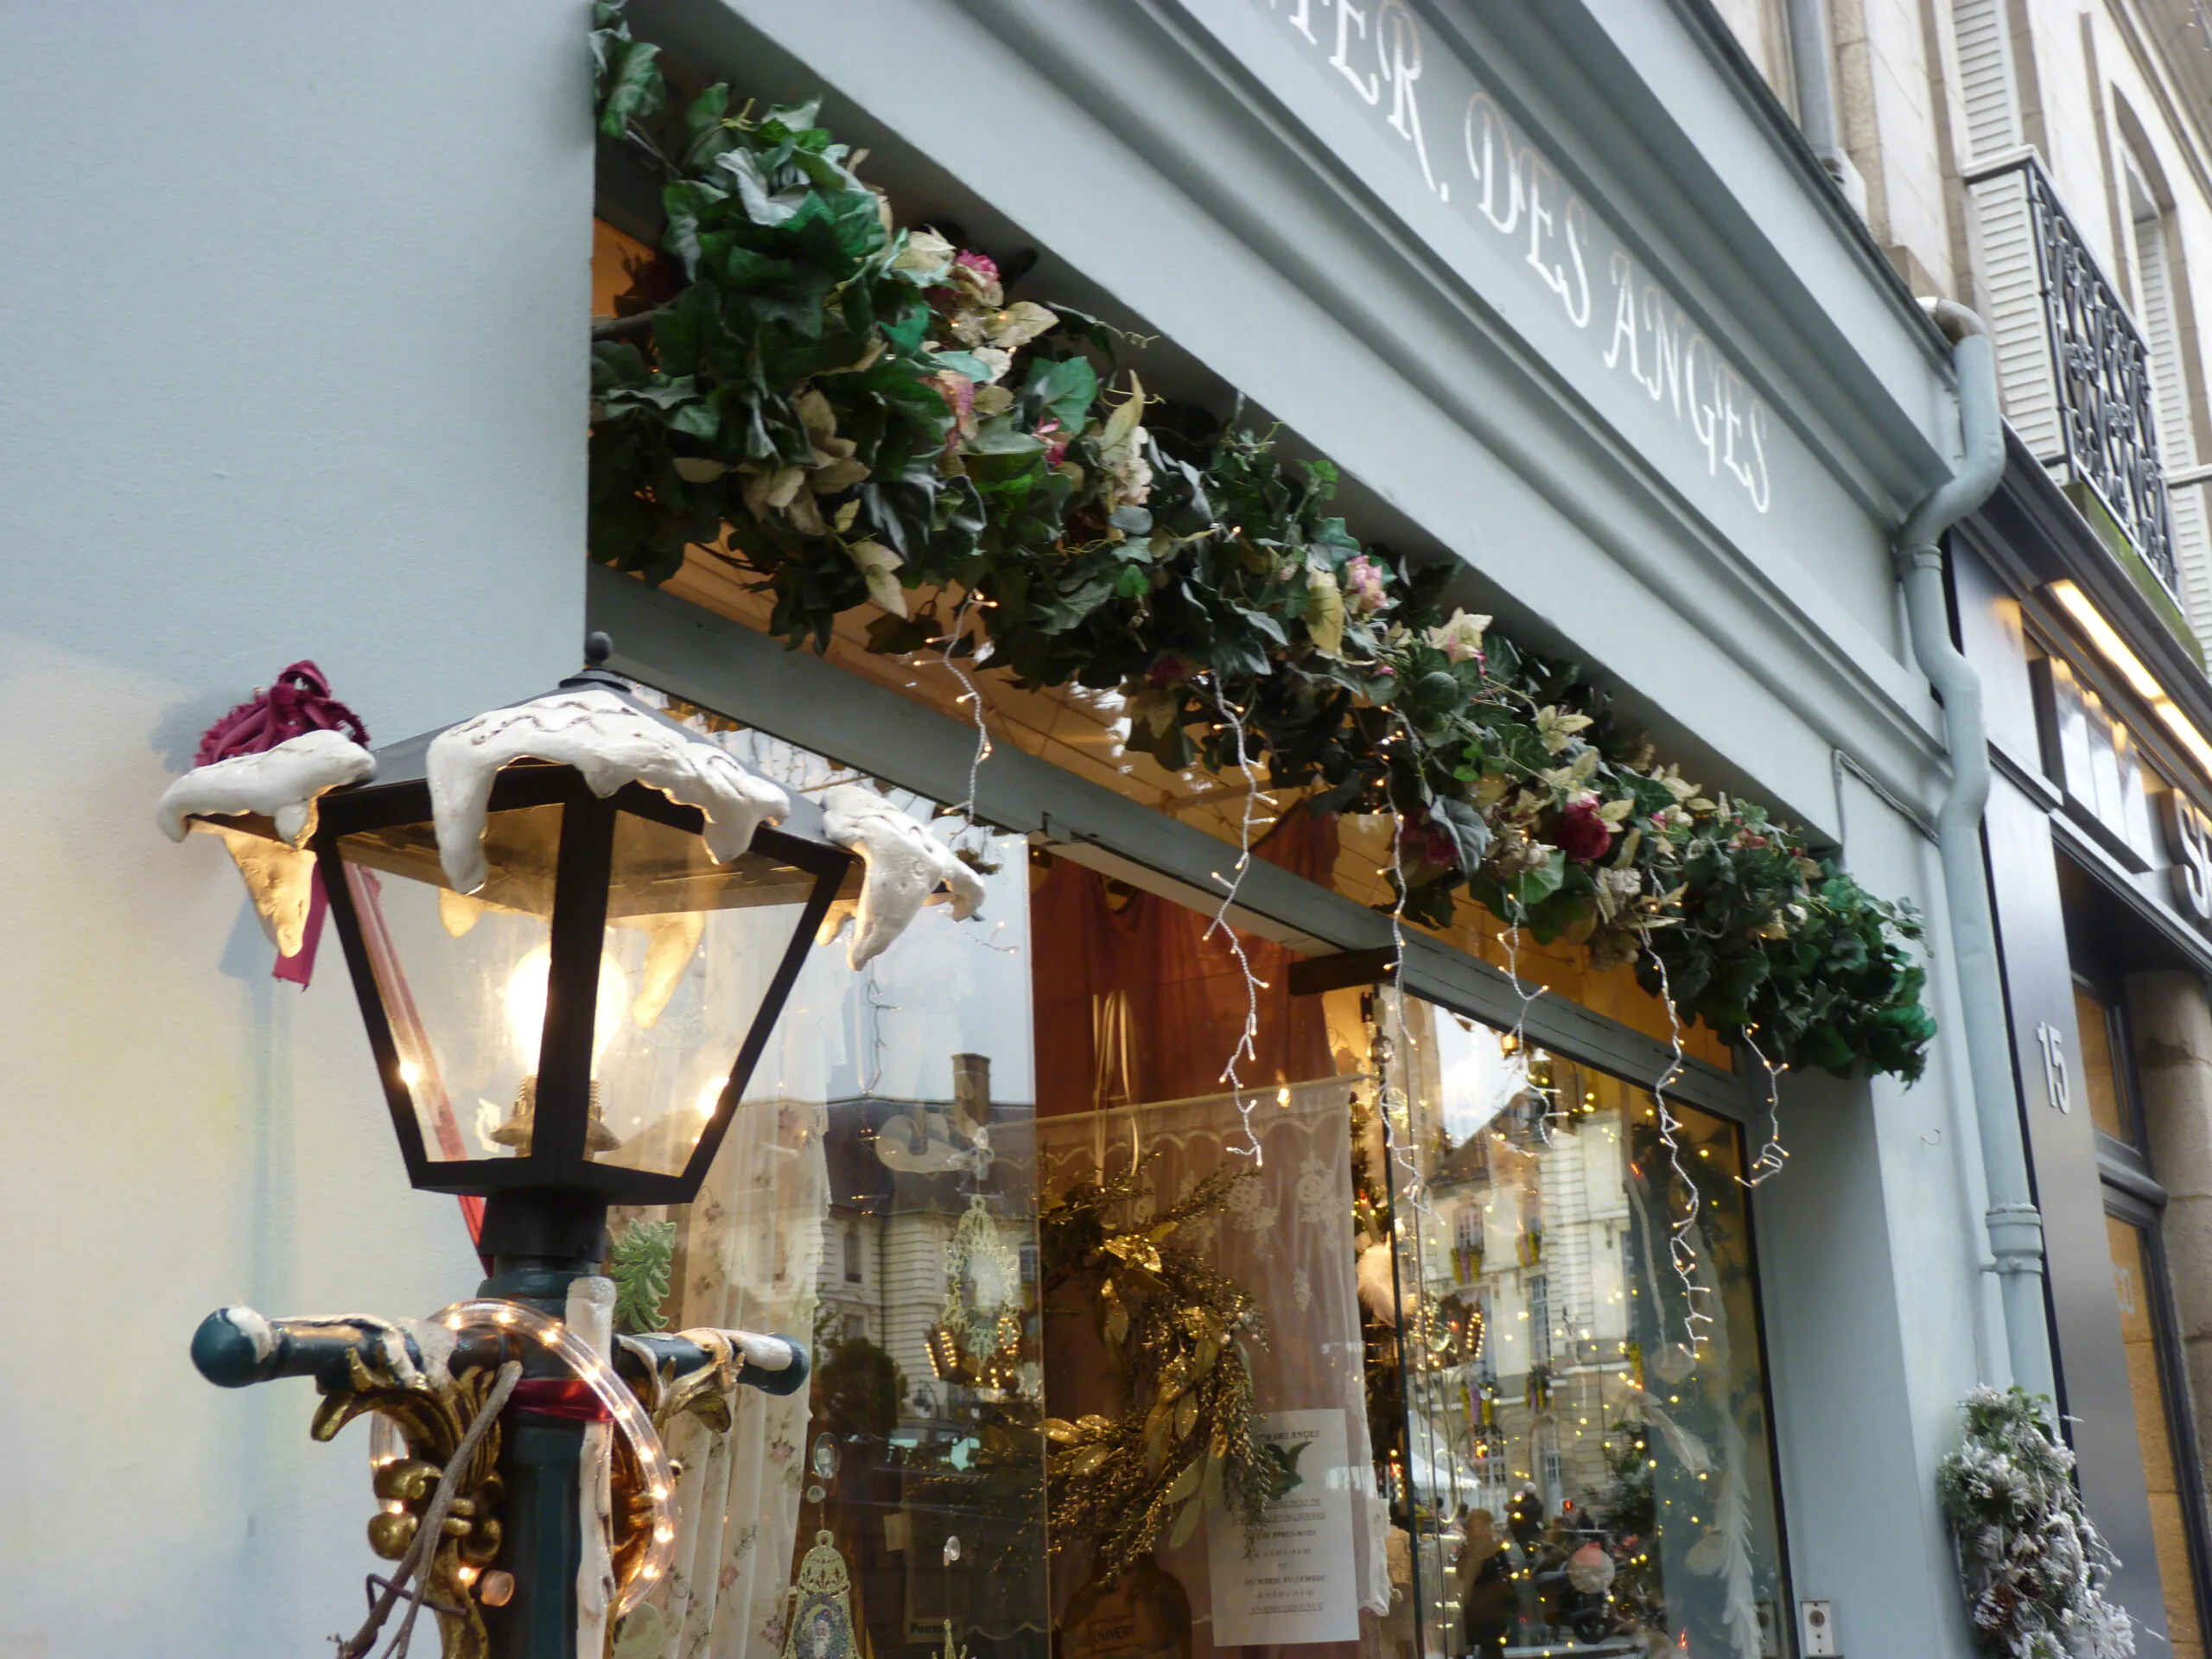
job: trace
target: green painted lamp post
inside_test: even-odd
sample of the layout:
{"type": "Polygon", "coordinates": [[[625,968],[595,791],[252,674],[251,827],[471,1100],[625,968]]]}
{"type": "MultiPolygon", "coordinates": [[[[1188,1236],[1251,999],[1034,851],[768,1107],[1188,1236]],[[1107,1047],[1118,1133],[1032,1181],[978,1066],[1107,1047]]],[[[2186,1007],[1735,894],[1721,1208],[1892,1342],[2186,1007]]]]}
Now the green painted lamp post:
{"type": "MultiPolygon", "coordinates": [[[[377,1471],[372,1546],[400,1563],[434,1519],[440,1535],[414,1567],[450,1638],[493,1659],[574,1659],[581,1569],[593,1544],[579,1503],[595,1423],[611,1478],[610,1573],[622,1595],[643,1594],[669,1540],[666,1480],[640,1452],[652,1418],[710,1403],[739,1382],[786,1391],[804,1378],[805,1357],[794,1344],[714,1331],[579,1346],[578,1281],[594,1281],[606,1255],[608,1206],[687,1203],[696,1194],[831,901],[858,872],[855,856],[827,837],[817,807],[745,772],[722,748],[636,700],[604,670],[605,636],[593,636],[589,666],[547,695],[378,752],[371,778],[312,797],[312,850],[410,1179],[416,1188],[482,1200],[479,1247],[491,1270],[475,1300],[421,1328],[373,1320],[271,1321],[239,1307],[211,1315],[194,1340],[194,1359],[209,1380],[231,1387],[284,1375],[315,1376],[324,1394],[318,1438],[371,1411],[397,1427],[401,1442],[377,1471]]],[[[280,840],[281,813],[199,813],[221,829],[280,840]]]]}

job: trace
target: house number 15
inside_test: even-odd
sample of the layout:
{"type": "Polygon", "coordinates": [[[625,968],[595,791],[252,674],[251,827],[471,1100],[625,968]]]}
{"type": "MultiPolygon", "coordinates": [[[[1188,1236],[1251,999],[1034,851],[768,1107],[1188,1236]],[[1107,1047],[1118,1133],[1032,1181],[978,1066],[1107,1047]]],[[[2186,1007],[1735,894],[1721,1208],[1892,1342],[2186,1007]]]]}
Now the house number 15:
{"type": "Polygon", "coordinates": [[[2070,1112],[2070,1091],[2067,1061],[2061,1033],[2048,1022],[2037,1027],[2037,1038],[2042,1050],[2047,1105],[2062,1112],[2070,1112]]]}

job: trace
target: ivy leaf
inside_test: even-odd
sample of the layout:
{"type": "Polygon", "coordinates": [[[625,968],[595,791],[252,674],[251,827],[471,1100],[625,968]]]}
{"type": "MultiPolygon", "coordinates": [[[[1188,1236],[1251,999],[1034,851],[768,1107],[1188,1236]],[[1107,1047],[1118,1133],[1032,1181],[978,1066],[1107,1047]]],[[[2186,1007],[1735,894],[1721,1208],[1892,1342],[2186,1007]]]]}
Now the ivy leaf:
{"type": "Polygon", "coordinates": [[[1236,613],[1248,625],[1280,647],[1288,648],[1289,641],[1288,634],[1279,620],[1268,613],[1238,605],[1234,607],[1236,613]]]}
{"type": "Polygon", "coordinates": [[[990,367],[981,358],[971,353],[954,350],[935,352],[934,356],[936,363],[940,368],[951,370],[980,385],[992,378],[990,367]]]}
{"type": "Polygon", "coordinates": [[[1565,877],[1567,861],[1561,851],[1549,848],[1544,862],[1522,873],[1510,884],[1509,891],[1511,898],[1524,912],[1531,911],[1558,892],[1565,877]]]}
{"type": "Polygon", "coordinates": [[[883,610],[901,620],[908,617],[905,592],[895,574],[903,563],[899,556],[879,542],[866,540],[848,546],[847,554],[865,580],[870,599],[883,610]]]}
{"type": "Polygon", "coordinates": [[[1346,609],[1335,575],[1317,563],[1307,573],[1305,619],[1308,634],[1316,648],[1331,658],[1341,657],[1346,609]]]}
{"type": "Polygon", "coordinates": [[[808,191],[796,187],[772,192],[755,155],[742,148],[729,150],[717,158],[715,164],[734,180],[741,202],[754,225],[770,227],[785,226],[808,202],[819,200],[808,191]]]}
{"type": "Polygon", "coordinates": [[[703,440],[712,441],[718,434],[721,424],[720,416],[711,404],[696,399],[671,406],[666,415],[666,423],[671,430],[703,440]]]}
{"type": "Polygon", "coordinates": [[[1056,420],[1063,431],[1072,433],[1083,428],[1100,391],[1096,373],[1089,362],[1079,356],[1034,364],[1024,395],[1037,400],[1045,414],[1056,420]]]}
{"type": "Polygon", "coordinates": [[[659,47],[632,39],[621,5],[613,0],[600,0],[594,9],[596,26],[590,37],[597,81],[598,131],[607,139],[621,139],[632,120],[647,118],[666,107],[667,87],[657,61],[659,47]]]}
{"type": "Polygon", "coordinates": [[[1446,831],[1455,847],[1457,868],[1466,874],[1479,869],[1491,843],[1493,832],[1472,804],[1452,797],[1440,797],[1432,809],[1432,820],[1446,831]]]}

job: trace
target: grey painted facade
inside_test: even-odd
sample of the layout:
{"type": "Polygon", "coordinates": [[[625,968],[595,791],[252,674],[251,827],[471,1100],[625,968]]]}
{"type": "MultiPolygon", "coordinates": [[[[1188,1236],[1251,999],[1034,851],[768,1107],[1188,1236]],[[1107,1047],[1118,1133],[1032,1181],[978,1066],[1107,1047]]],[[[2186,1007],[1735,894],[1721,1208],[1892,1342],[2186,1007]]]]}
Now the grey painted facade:
{"type": "MultiPolygon", "coordinates": [[[[871,149],[869,171],[914,218],[941,213],[1001,243],[1043,251],[1033,283],[1166,340],[1183,395],[1221,400],[1229,388],[1344,467],[1355,524],[1463,563],[1479,606],[1532,643],[1573,649],[1696,775],[1756,791],[1843,845],[1862,880],[1942,915],[1941,879],[1923,832],[1944,779],[1936,708],[1907,654],[1889,553],[1893,528],[1950,471],[1959,444],[1945,349],[1772,101],[1700,10],[1656,4],[1458,7],[1225,0],[1078,9],[985,1],[843,6],[644,4],[639,30],[763,99],[826,94],[823,120],[871,149]],[[1493,156],[1516,143],[1551,221],[1481,188],[1485,119],[1493,156]],[[1716,443],[1707,453],[1696,371],[1681,413],[1658,330],[1693,337],[1716,443]]],[[[1930,995],[1947,1033],[1919,1086],[1792,1076],[1784,1088],[1792,1168],[1756,1201],[1793,1596],[1831,1601],[1845,1653],[1965,1654],[1969,1649],[1933,1484],[1962,1395],[1990,1365],[1993,1294],[1980,1268],[1980,1177],[1940,930],[1930,995]]],[[[589,604],[627,671],[944,800],[963,794],[969,739],[953,725],[673,599],[594,572],[589,604]]],[[[1205,891],[1217,843],[1002,747],[981,780],[984,816],[1046,842],[1101,843],[1130,880],[1185,896],[1205,891]]],[[[1289,876],[1262,869],[1243,892],[1243,920],[1308,950],[1383,944],[1382,919],[1289,876]]],[[[1585,1011],[1547,999],[1530,1035],[1634,1076],[1658,1075],[1665,1051],[1585,1011]]],[[[1499,1018],[1511,1001],[1495,972],[1439,944],[1414,943],[1408,982],[1455,1007],[1499,1018]]],[[[1742,1114],[1749,1086],[1700,1071],[1696,1097],[1742,1114]]]]}
{"type": "Polygon", "coordinates": [[[0,177],[13,226],[0,278],[0,720],[8,783],[0,808],[0,1082],[10,1148],[0,1174],[0,1235],[10,1268],[0,1306],[15,1337],[0,1389],[11,1428],[0,1459],[0,1652],[24,1659],[304,1654],[361,1610],[368,1495],[362,1442],[311,1443],[312,1390],[274,1388],[251,1405],[202,1382],[186,1354],[193,1325],[215,1306],[427,1313],[480,1275],[453,1203],[408,1189],[335,950],[304,994],[279,983],[235,871],[208,837],[173,848],[153,829],[152,804],[212,721],[297,658],[314,658],[384,741],[545,687],[573,664],[582,621],[583,429],[592,160],[579,3],[293,5],[249,3],[213,9],[145,5],[15,12],[0,92],[13,126],[0,177]]]}
{"type": "MultiPolygon", "coordinates": [[[[3,1303],[67,1363],[12,1372],[0,1651],[68,1659],[302,1651],[359,1592],[361,1471],[305,1439],[304,1399],[247,1414],[189,1374],[183,1342],[206,1308],[227,1300],[428,1310],[475,1278],[449,1205],[407,1193],[383,1129],[345,988],[326,976],[303,999],[265,980],[234,879],[207,847],[172,852],[144,824],[196,732],[246,689],[313,656],[382,737],[537,689],[570,664],[588,586],[581,575],[588,218],[582,7],[410,7],[370,15],[243,4],[232,25],[58,12],[22,31],[2,71],[19,133],[0,169],[41,234],[0,263],[14,367],[1,396],[0,709],[11,734],[1,909],[11,1097],[25,1103],[1,1207],[16,1265],[3,1303]]],[[[1746,790],[1838,841],[1868,887],[1943,913],[1938,868],[1920,828],[1942,785],[1937,711],[1906,652],[1889,540],[1913,504],[1948,475],[1959,443],[1942,341],[1703,8],[1660,0],[653,0],[638,29],[763,97],[829,93],[824,119],[873,147],[870,172],[916,209],[956,213],[1046,251],[1034,282],[1163,337],[1185,395],[1219,398],[1228,388],[1343,467],[1364,528],[1461,563],[1483,608],[1534,645],[1569,648],[1695,777],[1746,790]],[[1535,152],[1483,213],[1482,136],[1535,152]]],[[[1793,1596],[1830,1602],[1846,1654],[1963,1656],[1970,1650],[1933,1490],[1956,1404],[1999,1356],[1963,1059],[1939,926],[1930,997],[1944,1027],[1926,1079],[1914,1087],[1793,1076],[1784,1087],[1790,1173],[1755,1199],[1793,1596]]],[[[623,668],[934,796],[963,793],[963,734],[659,594],[591,573],[591,619],[616,632],[623,668]]],[[[1173,892],[1203,888],[1205,840],[1003,751],[983,778],[983,814],[1007,829],[1099,839],[1134,874],[1173,892]]],[[[1380,944],[1382,923],[1357,906],[1263,869],[1245,890],[1249,918],[1310,949],[1380,944]]],[[[1586,1011],[1548,1001],[1530,1029],[1541,1040],[1631,1076],[1657,1076],[1664,1052],[1586,1011]]],[[[1491,969],[1418,942],[1408,982],[1449,1006],[1495,1017],[1510,996],[1491,969]]],[[[1743,1114],[1745,1084],[1694,1071],[1692,1099],[1743,1114]]]]}

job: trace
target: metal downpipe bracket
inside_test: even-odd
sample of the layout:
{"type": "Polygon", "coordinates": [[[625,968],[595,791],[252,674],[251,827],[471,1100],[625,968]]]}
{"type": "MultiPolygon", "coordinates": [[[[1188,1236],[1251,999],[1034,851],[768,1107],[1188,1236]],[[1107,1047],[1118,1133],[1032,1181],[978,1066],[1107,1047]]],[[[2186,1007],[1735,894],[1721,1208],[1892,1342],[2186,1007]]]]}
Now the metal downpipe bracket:
{"type": "Polygon", "coordinates": [[[1980,319],[1963,307],[1942,300],[1922,302],[1952,340],[1966,454],[1960,470],[1912,511],[1895,541],[1915,658],[1941,698],[1952,780],[1936,821],[1986,1195],[1984,1224],[1999,1284],[2009,1380],[2032,1394],[2053,1395],[2055,1378],[2045,1309],[2042,1228],[2031,1196],[1981,831],[1993,779],[1979,677],[1952,639],[1941,544],[1942,533],[1986,501],[2004,474],[2005,453],[1993,350],[1980,319]]]}

